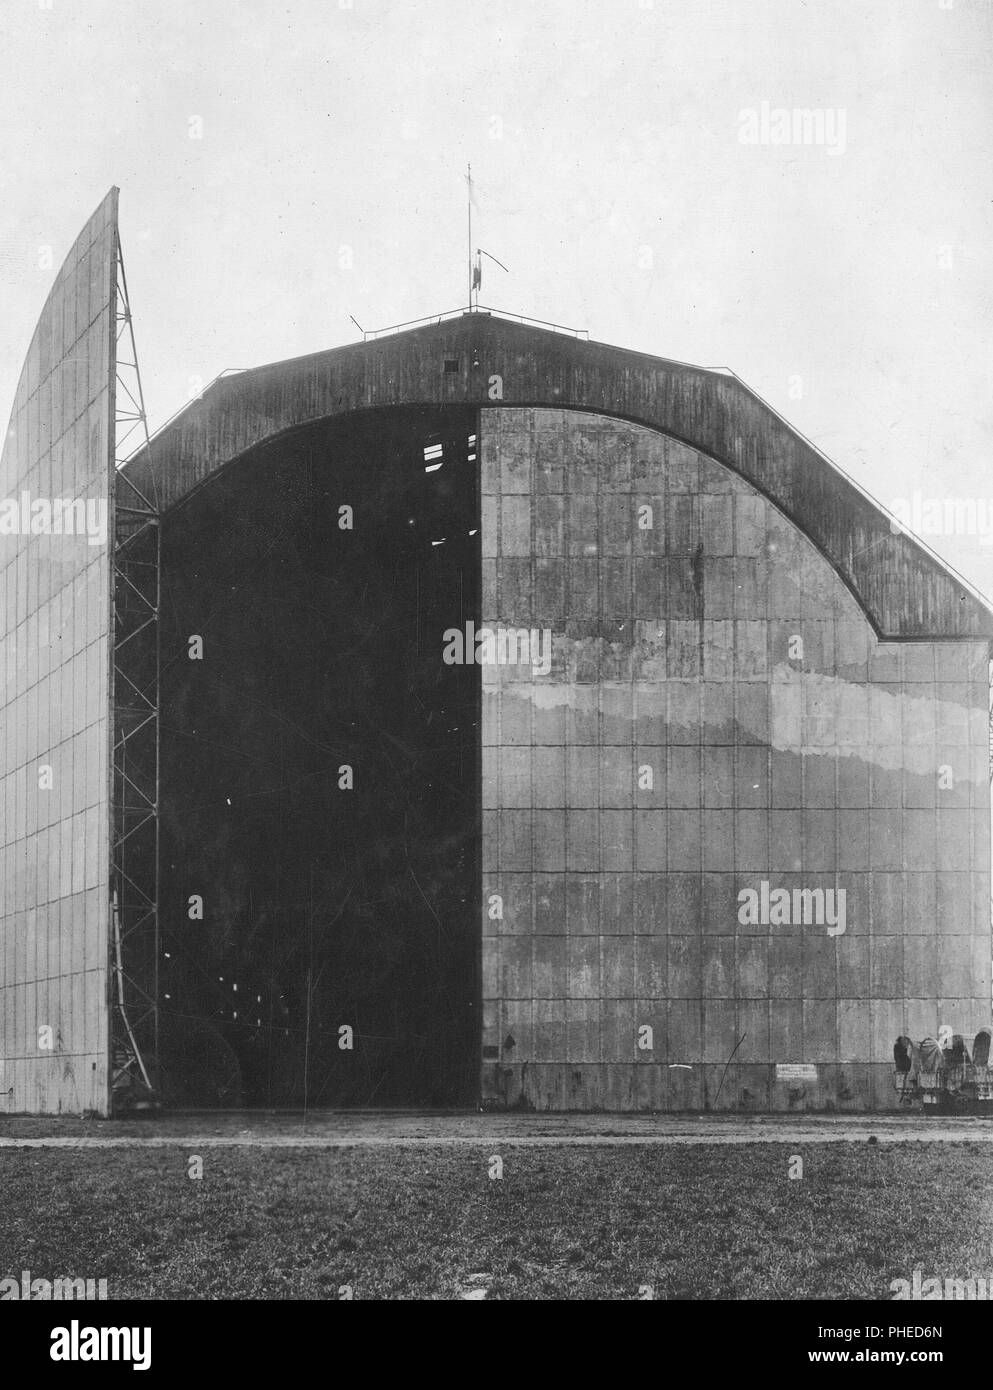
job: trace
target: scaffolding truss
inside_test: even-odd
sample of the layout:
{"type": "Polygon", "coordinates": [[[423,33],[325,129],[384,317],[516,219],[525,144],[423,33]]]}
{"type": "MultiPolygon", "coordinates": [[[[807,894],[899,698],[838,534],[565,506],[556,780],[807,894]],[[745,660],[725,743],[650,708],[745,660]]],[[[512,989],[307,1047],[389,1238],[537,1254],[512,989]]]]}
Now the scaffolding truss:
{"type": "Polygon", "coordinates": [[[161,516],[152,479],[149,496],[121,466],[141,439],[148,445],[148,428],[122,253],[118,242],[117,261],[115,384],[115,467],[112,479],[113,551],[113,758],[112,889],[110,942],[112,1085],[112,1108],[118,1111],[157,1100],[160,926],[159,913],[159,816],[160,732],[159,728],[161,516]]]}

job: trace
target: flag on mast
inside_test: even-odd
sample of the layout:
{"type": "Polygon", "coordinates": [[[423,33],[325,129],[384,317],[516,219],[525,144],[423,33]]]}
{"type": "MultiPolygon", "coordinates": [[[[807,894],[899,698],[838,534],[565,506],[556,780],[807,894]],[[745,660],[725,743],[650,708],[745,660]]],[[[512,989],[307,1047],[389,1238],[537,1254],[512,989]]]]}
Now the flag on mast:
{"type": "Polygon", "coordinates": [[[468,165],[466,177],[468,197],[470,205],[478,210],[478,204],[476,199],[475,188],[471,173],[471,165],[468,165]]]}

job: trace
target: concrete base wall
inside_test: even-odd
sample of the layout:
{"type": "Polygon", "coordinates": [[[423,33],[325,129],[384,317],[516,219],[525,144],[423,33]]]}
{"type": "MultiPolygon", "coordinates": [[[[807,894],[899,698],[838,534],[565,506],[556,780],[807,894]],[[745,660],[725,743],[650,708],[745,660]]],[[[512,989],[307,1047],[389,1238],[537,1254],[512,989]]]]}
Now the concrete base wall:
{"type": "Polygon", "coordinates": [[[818,1066],[816,1080],[777,1080],[775,1065],[725,1065],[703,1064],[673,1071],[664,1064],[538,1064],[507,1066],[485,1064],[483,1074],[483,1103],[487,1109],[533,1111],[709,1111],[732,1112],[871,1112],[898,1109],[899,1102],[891,1064],[825,1064],[818,1066]]]}

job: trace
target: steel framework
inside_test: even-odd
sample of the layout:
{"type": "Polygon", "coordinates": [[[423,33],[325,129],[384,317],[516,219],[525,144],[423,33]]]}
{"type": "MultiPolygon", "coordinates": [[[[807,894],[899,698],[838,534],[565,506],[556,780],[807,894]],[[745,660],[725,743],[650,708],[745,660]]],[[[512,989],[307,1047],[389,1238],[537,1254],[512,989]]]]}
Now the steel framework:
{"type": "Polygon", "coordinates": [[[158,1089],[156,1059],[158,1055],[160,926],[159,907],[159,815],[160,733],[159,726],[161,517],[155,494],[148,498],[120,466],[132,451],[138,431],[148,443],[147,421],[122,252],[117,242],[117,270],[115,384],[115,460],[111,504],[113,523],[113,683],[111,975],[112,1108],[119,1109],[155,1101],[158,1089]]]}

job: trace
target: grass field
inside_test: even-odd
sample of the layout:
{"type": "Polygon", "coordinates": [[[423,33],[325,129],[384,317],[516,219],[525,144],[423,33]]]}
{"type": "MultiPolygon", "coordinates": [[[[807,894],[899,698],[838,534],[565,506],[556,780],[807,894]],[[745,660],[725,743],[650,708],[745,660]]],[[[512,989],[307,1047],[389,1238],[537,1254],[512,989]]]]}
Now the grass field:
{"type": "Polygon", "coordinates": [[[803,1178],[788,1179],[789,1145],[540,1149],[503,1146],[503,1179],[489,1178],[489,1152],[483,1148],[310,1150],[204,1149],[204,1177],[190,1178],[184,1148],[81,1150],[8,1149],[0,1152],[0,1276],[107,1278],[110,1298],[336,1298],[345,1284],[357,1299],[459,1299],[472,1290],[489,1299],[637,1299],[647,1285],[656,1299],[891,1298],[890,1281],[922,1268],[926,1277],[993,1276],[993,1152],[981,1144],[903,1145],[835,1143],[803,1146],[803,1178]]]}

